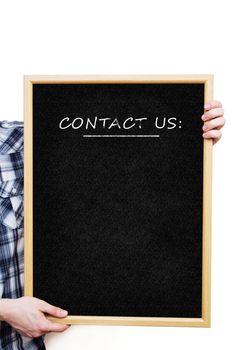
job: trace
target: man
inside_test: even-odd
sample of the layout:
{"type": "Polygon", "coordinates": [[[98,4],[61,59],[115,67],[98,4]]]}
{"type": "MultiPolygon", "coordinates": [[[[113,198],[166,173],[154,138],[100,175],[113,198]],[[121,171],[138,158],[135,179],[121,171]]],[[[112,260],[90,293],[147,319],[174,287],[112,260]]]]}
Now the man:
{"type": "MultiPolygon", "coordinates": [[[[23,122],[0,122],[0,299],[0,349],[15,350],[32,349],[45,349],[43,337],[46,333],[53,332],[64,332],[69,326],[51,322],[45,318],[46,314],[61,318],[67,316],[67,311],[61,309],[36,298],[23,296],[23,274],[24,270],[23,261],[23,122]]],[[[221,137],[221,129],[225,123],[224,114],[221,103],[217,101],[212,101],[204,106],[205,112],[201,117],[204,123],[203,128],[203,138],[212,138],[215,144],[221,137]]]]}
{"type": "Polygon", "coordinates": [[[42,335],[49,332],[61,332],[67,329],[69,326],[51,322],[46,319],[45,314],[47,314],[58,317],[65,317],[67,312],[36,298],[22,297],[23,293],[24,263],[24,248],[23,241],[24,237],[23,212],[23,122],[5,122],[0,122],[0,299],[0,349],[15,350],[28,349],[32,350],[37,349],[45,349],[42,335]]]}

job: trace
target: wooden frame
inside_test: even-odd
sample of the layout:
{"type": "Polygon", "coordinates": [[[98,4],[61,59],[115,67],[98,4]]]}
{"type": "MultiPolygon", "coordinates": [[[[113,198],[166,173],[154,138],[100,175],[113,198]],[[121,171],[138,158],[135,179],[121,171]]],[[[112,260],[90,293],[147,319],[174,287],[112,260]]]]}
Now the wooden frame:
{"type": "MultiPolygon", "coordinates": [[[[204,83],[205,89],[204,103],[213,99],[213,75],[93,75],[63,76],[35,76],[24,76],[24,119],[25,123],[24,132],[24,169],[25,179],[24,184],[25,196],[24,203],[25,221],[24,220],[25,229],[25,296],[33,296],[33,191],[33,140],[32,136],[33,124],[33,105],[32,94],[33,83],[61,83],[65,84],[72,83],[140,83],[204,83]]],[[[210,327],[211,305],[211,213],[212,191],[212,140],[204,139],[204,143],[203,190],[203,240],[202,263],[202,318],[177,318],[155,317],[123,317],[101,316],[69,316],[63,319],[48,317],[50,319],[60,323],[71,324],[94,324],[117,325],[167,326],[171,326],[210,327]]]]}

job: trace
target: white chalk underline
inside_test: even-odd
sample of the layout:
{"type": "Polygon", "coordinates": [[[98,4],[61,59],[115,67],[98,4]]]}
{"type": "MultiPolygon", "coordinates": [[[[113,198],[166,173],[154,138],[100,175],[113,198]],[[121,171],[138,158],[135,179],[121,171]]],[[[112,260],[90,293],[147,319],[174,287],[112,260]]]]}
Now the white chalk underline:
{"type": "Polygon", "coordinates": [[[83,137],[160,137],[160,135],[83,135],[83,137]]]}

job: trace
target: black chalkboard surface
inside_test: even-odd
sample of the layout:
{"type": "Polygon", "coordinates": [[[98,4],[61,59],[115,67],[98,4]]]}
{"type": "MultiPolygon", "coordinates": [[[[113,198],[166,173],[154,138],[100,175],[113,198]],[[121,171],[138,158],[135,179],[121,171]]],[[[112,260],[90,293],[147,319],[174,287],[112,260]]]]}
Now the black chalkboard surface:
{"type": "MultiPolygon", "coordinates": [[[[30,294],[67,310],[73,319],[67,317],[66,323],[99,320],[125,324],[134,324],[135,319],[139,325],[148,319],[153,325],[160,320],[184,322],[180,325],[209,325],[209,319],[203,317],[207,287],[203,287],[203,221],[203,202],[204,147],[201,118],[207,89],[206,83],[211,77],[192,81],[165,80],[143,81],[94,80],[42,81],[28,77],[27,83],[31,82],[31,107],[29,128],[32,139],[31,152],[31,197],[32,237],[30,246],[33,259],[25,283],[29,285],[30,294]]],[[[206,245],[204,259],[208,250],[206,245]]]]}

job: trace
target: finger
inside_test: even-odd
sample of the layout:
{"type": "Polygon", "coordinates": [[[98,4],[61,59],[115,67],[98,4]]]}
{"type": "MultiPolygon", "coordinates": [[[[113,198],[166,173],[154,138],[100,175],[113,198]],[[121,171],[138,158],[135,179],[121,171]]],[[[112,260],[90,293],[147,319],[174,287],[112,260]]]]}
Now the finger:
{"type": "Polygon", "coordinates": [[[67,311],[41,300],[41,305],[40,310],[43,312],[53,316],[56,317],[62,318],[67,316],[68,314],[68,312],[67,311]]]}
{"type": "Polygon", "coordinates": [[[213,108],[220,108],[222,107],[222,103],[221,102],[216,100],[214,100],[207,102],[204,106],[205,110],[209,110],[213,108]]]}
{"type": "Polygon", "coordinates": [[[51,322],[49,320],[49,327],[48,325],[49,332],[63,332],[69,328],[70,326],[71,325],[62,324],[51,322]]]}
{"type": "Polygon", "coordinates": [[[216,142],[221,138],[222,134],[220,130],[211,130],[203,134],[203,137],[207,139],[213,138],[215,141],[216,142]]]}
{"type": "Polygon", "coordinates": [[[223,117],[218,117],[220,118],[216,118],[211,120],[204,123],[203,127],[203,131],[207,132],[208,131],[216,128],[220,129],[224,126],[225,122],[225,118],[223,117]]]}
{"type": "Polygon", "coordinates": [[[215,118],[220,117],[224,115],[224,111],[223,108],[216,108],[212,109],[204,113],[201,118],[202,118],[203,121],[205,121],[215,118]]]}

